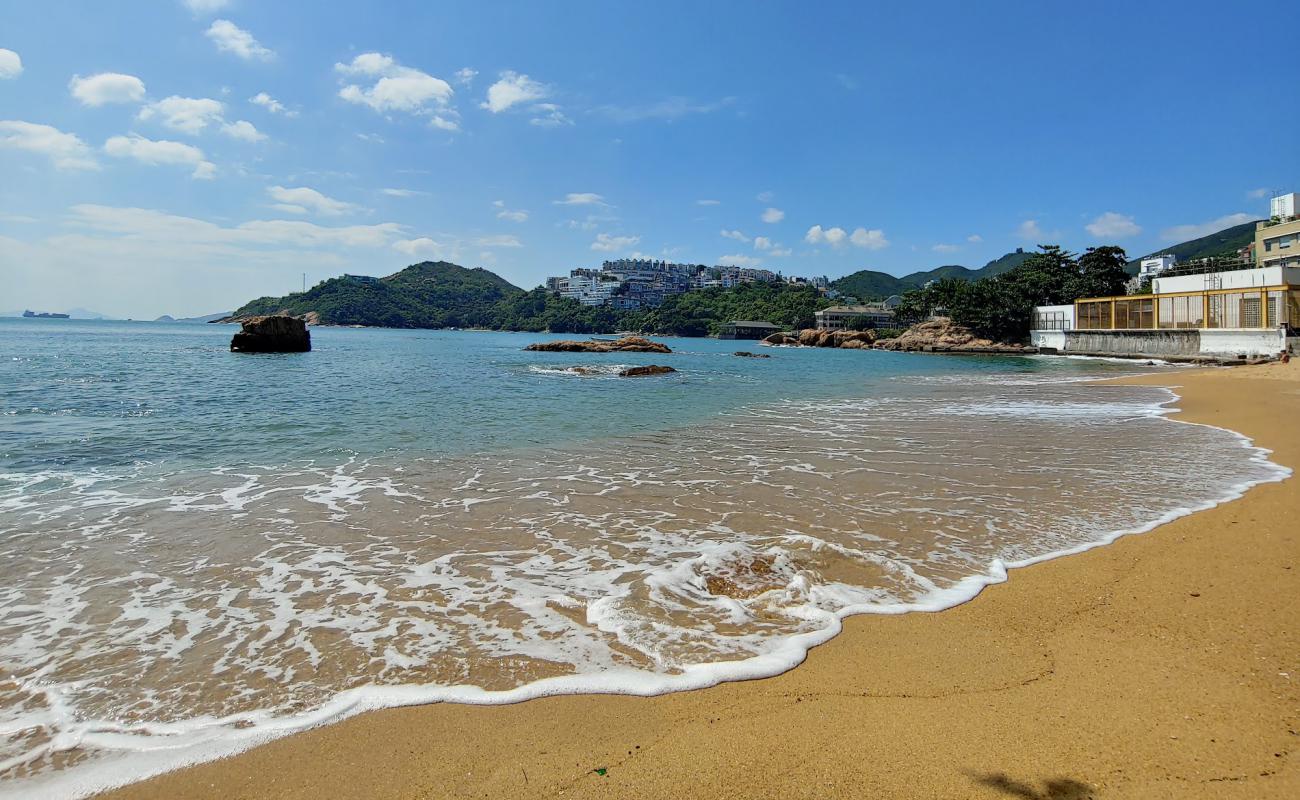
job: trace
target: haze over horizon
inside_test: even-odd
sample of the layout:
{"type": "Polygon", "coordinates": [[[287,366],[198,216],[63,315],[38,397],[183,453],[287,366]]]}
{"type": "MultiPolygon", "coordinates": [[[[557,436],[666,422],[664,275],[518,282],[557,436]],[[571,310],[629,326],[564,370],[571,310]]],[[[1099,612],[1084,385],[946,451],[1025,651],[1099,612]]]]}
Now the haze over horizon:
{"type": "Polygon", "coordinates": [[[933,3],[922,8],[662,3],[651,7],[590,3],[426,6],[407,2],[381,8],[226,0],[170,0],[152,6],[4,4],[0,17],[0,309],[85,307],[117,317],[190,316],[230,309],[260,295],[281,294],[344,272],[385,275],[426,258],[488,268],[520,287],[606,259],[633,256],[766,267],[797,275],[843,275],[865,267],[900,275],[949,263],[978,267],[1018,246],[1120,244],[1134,256],[1266,215],[1269,194],[1300,188],[1294,137],[1300,112],[1278,99],[1278,67],[1300,10],[1259,2],[1226,10],[1211,2],[1100,3],[1087,6],[933,3]]]}

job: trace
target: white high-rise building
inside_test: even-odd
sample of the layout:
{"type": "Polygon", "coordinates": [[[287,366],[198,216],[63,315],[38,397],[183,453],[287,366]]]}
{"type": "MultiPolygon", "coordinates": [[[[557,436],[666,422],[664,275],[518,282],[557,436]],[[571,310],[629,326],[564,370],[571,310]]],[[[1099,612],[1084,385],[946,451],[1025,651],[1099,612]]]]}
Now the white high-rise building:
{"type": "Polygon", "coordinates": [[[1176,257],[1171,254],[1161,254],[1144,259],[1140,262],[1139,281],[1155,277],[1171,269],[1176,264],[1176,257]]]}
{"type": "Polygon", "coordinates": [[[1270,217],[1286,220],[1297,215],[1297,207],[1300,207],[1300,194],[1293,192],[1277,196],[1271,199],[1270,206],[1270,217]]]}

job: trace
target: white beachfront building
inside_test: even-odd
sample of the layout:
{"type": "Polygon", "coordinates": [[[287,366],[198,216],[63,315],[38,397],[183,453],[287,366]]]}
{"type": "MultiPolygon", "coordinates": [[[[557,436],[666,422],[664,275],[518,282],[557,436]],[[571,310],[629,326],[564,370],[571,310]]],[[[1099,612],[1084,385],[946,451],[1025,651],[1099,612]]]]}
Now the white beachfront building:
{"type": "Polygon", "coordinates": [[[1300,265],[1262,267],[1179,275],[1161,275],[1152,280],[1152,294],[1080,299],[1070,306],[1045,306],[1036,308],[1030,342],[1043,350],[1149,356],[1196,356],[1227,357],[1270,356],[1295,349],[1300,342],[1300,265]]]}

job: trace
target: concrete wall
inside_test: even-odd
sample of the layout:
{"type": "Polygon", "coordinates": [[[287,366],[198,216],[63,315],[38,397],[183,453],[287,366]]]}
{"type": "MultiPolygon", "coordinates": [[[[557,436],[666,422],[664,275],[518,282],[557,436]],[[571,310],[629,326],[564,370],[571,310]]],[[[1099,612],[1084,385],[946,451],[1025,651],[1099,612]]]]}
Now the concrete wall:
{"type": "Polygon", "coordinates": [[[1113,354],[1146,357],[1177,356],[1210,356],[1222,358],[1234,358],[1240,356],[1275,356],[1286,348],[1300,348],[1300,338],[1287,339],[1282,328],[1272,329],[1197,329],[1175,330],[1030,331],[1030,341],[1035,347],[1054,349],[1061,353],[1113,354]]]}
{"type": "MultiPolygon", "coordinates": [[[[1258,288],[1300,282],[1300,268],[1292,267],[1271,266],[1258,268],[1214,273],[1210,274],[1220,278],[1221,285],[1216,287],[1226,290],[1258,288]]],[[[1154,280],[1152,290],[1154,294],[1166,294],[1205,291],[1208,287],[1206,273],[1172,277],[1159,277],[1154,280]]],[[[1279,255],[1276,250],[1270,256],[1279,255]]],[[[1287,226],[1276,226],[1279,230],[1287,226]]]]}
{"type": "Polygon", "coordinates": [[[1086,331],[1066,331],[1064,352],[1110,353],[1143,356],[1179,355],[1192,356],[1200,354],[1200,330],[1126,330],[1086,331]]]}
{"type": "Polygon", "coordinates": [[[1200,331],[1200,354],[1226,356],[1231,357],[1244,354],[1250,356],[1275,356],[1288,346],[1282,328],[1265,330],[1239,329],[1206,329],[1200,331]]]}
{"type": "Polygon", "coordinates": [[[1030,342],[1032,346],[1039,348],[1049,348],[1058,350],[1063,350],[1066,345],[1066,332],[1059,330],[1036,330],[1030,332],[1030,342]]]}

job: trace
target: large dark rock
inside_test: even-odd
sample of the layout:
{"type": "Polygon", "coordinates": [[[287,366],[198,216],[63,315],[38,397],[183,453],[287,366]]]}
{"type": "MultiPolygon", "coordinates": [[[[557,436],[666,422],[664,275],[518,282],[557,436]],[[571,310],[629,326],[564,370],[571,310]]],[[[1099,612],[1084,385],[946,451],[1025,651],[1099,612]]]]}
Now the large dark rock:
{"type": "Polygon", "coordinates": [[[650,376],[667,374],[677,372],[673,367],[660,365],[648,365],[646,366],[637,366],[624,369],[619,372],[619,377],[633,377],[650,376]]]}
{"type": "Polygon", "coordinates": [[[283,315],[253,317],[242,321],[242,330],[233,336],[230,347],[232,352],[267,353],[305,352],[312,350],[310,337],[305,320],[283,315]]]}

